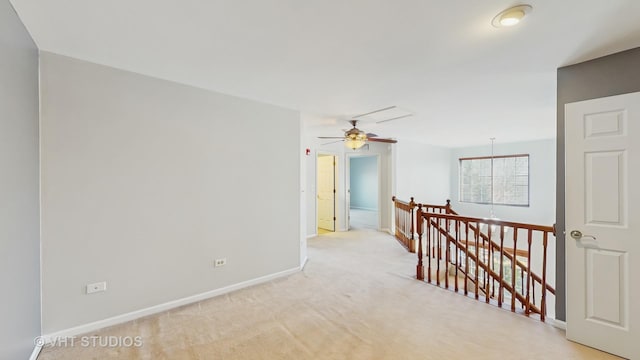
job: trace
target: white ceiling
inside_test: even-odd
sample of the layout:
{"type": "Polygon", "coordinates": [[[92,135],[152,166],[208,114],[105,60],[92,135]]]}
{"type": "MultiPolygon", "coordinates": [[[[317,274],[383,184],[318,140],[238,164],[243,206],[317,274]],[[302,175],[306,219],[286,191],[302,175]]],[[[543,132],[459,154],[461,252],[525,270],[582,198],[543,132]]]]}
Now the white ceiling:
{"type": "Polygon", "coordinates": [[[339,129],[349,126],[341,120],[380,108],[395,106],[413,112],[416,116],[382,124],[364,123],[361,129],[382,135],[447,146],[488,143],[489,136],[502,142],[555,137],[556,87],[556,69],[561,66],[640,46],[640,0],[530,0],[533,12],[516,28],[495,29],[490,24],[496,13],[519,3],[508,0],[224,0],[46,0],[11,0],[40,49],[132,71],[301,110],[312,132],[327,135],[339,135],[339,129]]]}

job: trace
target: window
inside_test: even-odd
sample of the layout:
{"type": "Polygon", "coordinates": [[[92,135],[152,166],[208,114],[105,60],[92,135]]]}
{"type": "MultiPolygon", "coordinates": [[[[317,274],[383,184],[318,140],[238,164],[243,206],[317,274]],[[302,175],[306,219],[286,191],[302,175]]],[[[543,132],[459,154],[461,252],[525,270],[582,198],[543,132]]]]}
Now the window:
{"type": "Polygon", "coordinates": [[[529,155],[510,155],[508,156],[501,156],[474,158],[460,158],[460,202],[522,206],[529,206],[529,155]]]}

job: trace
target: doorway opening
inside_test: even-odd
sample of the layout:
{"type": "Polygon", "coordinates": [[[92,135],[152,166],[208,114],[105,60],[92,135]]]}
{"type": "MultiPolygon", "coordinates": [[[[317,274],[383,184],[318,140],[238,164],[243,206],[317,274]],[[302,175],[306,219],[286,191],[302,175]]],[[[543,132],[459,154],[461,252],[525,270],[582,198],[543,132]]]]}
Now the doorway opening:
{"type": "Polygon", "coordinates": [[[379,186],[379,155],[371,155],[367,156],[349,156],[349,202],[348,206],[349,214],[349,229],[364,229],[379,230],[379,213],[380,195],[379,186]]]}
{"type": "Polygon", "coordinates": [[[336,168],[337,156],[330,154],[317,154],[317,226],[318,235],[336,231],[336,168]]]}

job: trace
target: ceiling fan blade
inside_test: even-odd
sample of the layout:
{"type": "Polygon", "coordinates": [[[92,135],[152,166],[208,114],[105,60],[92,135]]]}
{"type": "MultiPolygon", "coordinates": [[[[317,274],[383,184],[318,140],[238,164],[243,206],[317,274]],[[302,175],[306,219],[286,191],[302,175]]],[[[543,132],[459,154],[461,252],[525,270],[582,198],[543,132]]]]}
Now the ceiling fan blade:
{"type": "Polygon", "coordinates": [[[413,114],[405,114],[407,115],[398,116],[393,118],[377,121],[375,122],[378,124],[388,122],[405,118],[413,116],[413,114]]]}
{"type": "Polygon", "coordinates": [[[374,138],[378,136],[377,134],[372,133],[368,133],[365,135],[369,138],[374,137],[374,138]]]}
{"type": "Polygon", "coordinates": [[[317,137],[320,139],[344,139],[344,136],[340,137],[317,137]]]}
{"type": "Polygon", "coordinates": [[[368,141],[374,142],[391,143],[397,143],[397,140],[393,139],[385,138],[368,138],[368,141]]]}
{"type": "Polygon", "coordinates": [[[341,142],[345,141],[344,140],[344,139],[341,140],[333,141],[321,144],[321,146],[323,146],[336,143],[341,142]]]}
{"type": "Polygon", "coordinates": [[[370,115],[384,111],[390,110],[396,108],[396,106],[391,106],[375,110],[370,112],[358,115],[353,117],[354,119],[365,116],[370,115]]]}

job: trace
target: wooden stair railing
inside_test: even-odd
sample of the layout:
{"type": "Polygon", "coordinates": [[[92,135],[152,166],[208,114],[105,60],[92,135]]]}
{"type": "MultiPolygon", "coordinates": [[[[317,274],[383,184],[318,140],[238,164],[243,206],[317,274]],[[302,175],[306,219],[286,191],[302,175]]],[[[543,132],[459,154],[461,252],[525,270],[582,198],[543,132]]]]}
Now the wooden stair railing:
{"type": "MultiPolygon", "coordinates": [[[[396,196],[392,196],[392,200],[394,204],[394,217],[395,237],[406,249],[412,253],[416,253],[415,228],[415,218],[414,214],[417,207],[413,197],[411,197],[409,202],[398,199],[396,196]]],[[[450,209],[449,199],[447,201],[447,205],[423,205],[423,211],[438,213],[449,213],[450,209]]]]}
{"type": "Polygon", "coordinates": [[[394,196],[392,198],[394,205],[395,235],[396,239],[410,252],[415,253],[416,249],[415,239],[414,235],[415,231],[414,221],[415,221],[414,213],[416,205],[412,196],[410,202],[401,201],[394,196]]]}
{"type": "MultiPolygon", "coordinates": [[[[448,269],[448,264],[455,265],[454,284],[454,291],[459,292],[458,281],[458,271],[464,275],[465,282],[464,291],[466,296],[468,293],[467,283],[470,282],[475,285],[475,297],[479,300],[479,292],[485,293],[485,300],[488,304],[493,296],[486,296],[489,293],[494,293],[491,289],[490,282],[484,280],[489,279],[493,281],[500,281],[504,289],[511,294],[514,294],[515,284],[510,284],[498,273],[493,270],[480,256],[469,250],[465,243],[458,241],[439,225],[435,222],[431,220],[431,224],[427,223],[428,231],[430,226],[447,238],[450,244],[457,244],[457,250],[464,252],[465,256],[472,261],[471,268],[477,263],[478,267],[474,274],[479,274],[478,270],[482,270],[490,276],[483,280],[484,288],[479,287],[479,281],[474,278],[468,276],[470,272],[467,263],[461,264],[454,261],[450,261],[449,257],[445,257],[445,269],[448,269]]],[[[516,299],[524,305],[527,301],[525,296],[515,291],[515,297],[512,296],[512,311],[516,311],[515,304],[516,299]]],[[[530,303],[529,312],[541,314],[541,311],[535,305],[530,303]]],[[[437,263],[436,276],[436,285],[440,286],[440,270],[439,263],[437,263]]],[[[432,272],[430,262],[431,259],[428,255],[428,282],[432,282],[431,277],[432,272]]],[[[449,288],[449,276],[444,276],[445,288],[449,288]]],[[[477,247],[474,242],[468,246],[476,248],[482,248],[483,244],[479,242],[477,247]]],[[[502,307],[502,296],[498,296],[498,306],[502,307]]],[[[502,249],[506,254],[506,249],[502,249]]]]}
{"type": "MultiPolygon", "coordinates": [[[[489,239],[486,234],[482,233],[478,228],[478,227],[469,222],[469,229],[474,232],[479,232],[480,236],[486,241],[490,240],[489,239]]],[[[531,273],[532,281],[542,285],[542,278],[535,273],[531,273]]],[[[516,265],[518,269],[527,271],[526,270],[528,266],[516,258],[516,265]]],[[[515,249],[517,256],[524,255],[522,256],[527,257],[531,249],[527,250],[515,249]]],[[[491,248],[491,251],[499,250],[499,244],[491,240],[489,247],[491,248]]],[[[511,261],[513,261],[512,253],[511,249],[505,249],[505,256],[511,261]]],[[[555,295],[555,289],[547,283],[546,287],[549,292],[555,295]]],[[[449,214],[460,215],[454,211],[449,207],[449,214]]],[[[553,236],[555,236],[555,228],[551,226],[553,236]]],[[[450,200],[447,200],[448,205],[450,200]]]]}
{"type": "Polygon", "coordinates": [[[418,235],[417,254],[418,252],[417,279],[424,280],[425,269],[423,255],[427,258],[427,281],[432,283],[433,271],[432,262],[435,262],[435,283],[440,287],[441,263],[444,258],[444,286],[449,289],[449,277],[454,276],[454,291],[459,292],[458,280],[461,275],[464,279],[464,295],[469,293],[469,283],[473,284],[472,290],[477,300],[482,292],[486,302],[497,299],[497,305],[502,308],[505,296],[509,294],[511,311],[516,311],[516,300],[528,316],[532,313],[539,314],[541,322],[546,319],[547,293],[555,294],[555,290],[546,282],[547,270],[547,251],[549,235],[555,235],[553,227],[460,216],[453,213],[448,202],[445,213],[424,211],[425,208],[431,210],[432,206],[417,205],[415,229],[418,235]],[[541,239],[542,245],[541,276],[535,274],[532,268],[531,250],[533,242],[541,239]],[[525,235],[527,251],[518,248],[519,234],[525,235]],[[527,259],[526,264],[518,259],[518,254],[526,254],[527,259]],[[520,275],[520,286],[516,286],[518,270],[520,275]],[[480,230],[486,226],[486,234],[480,230]],[[508,229],[512,237],[507,237],[508,229]],[[536,292],[536,283],[540,284],[536,292]],[[539,292],[537,302],[535,295],[539,292]]]}

